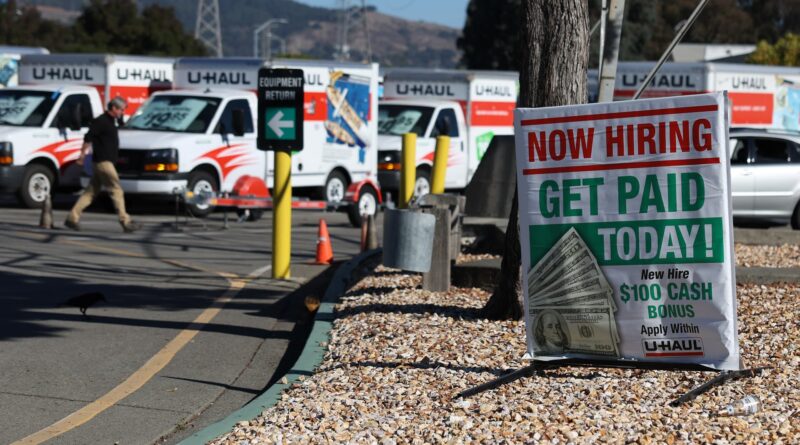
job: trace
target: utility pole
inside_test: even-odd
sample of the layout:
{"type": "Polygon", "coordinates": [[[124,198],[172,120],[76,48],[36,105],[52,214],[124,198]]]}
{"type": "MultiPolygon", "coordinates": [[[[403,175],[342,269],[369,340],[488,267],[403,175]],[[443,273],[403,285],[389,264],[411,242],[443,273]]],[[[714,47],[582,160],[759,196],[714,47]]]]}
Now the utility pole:
{"type": "MultiPolygon", "coordinates": [[[[278,24],[287,24],[289,20],[282,18],[274,18],[268,20],[254,30],[253,35],[253,53],[254,57],[260,57],[262,52],[259,49],[259,34],[266,30],[266,41],[264,46],[266,47],[266,60],[272,60],[272,42],[273,36],[271,30],[271,26],[278,24]]],[[[274,36],[278,39],[285,45],[284,39],[274,36]]],[[[285,46],[283,46],[284,50],[285,53],[285,46]]]]}
{"type": "Polygon", "coordinates": [[[219,0],[198,0],[197,18],[195,32],[195,37],[208,47],[214,56],[222,57],[223,53],[221,35],[221,24],[219,14],[219,0]]]}
{"type": "Polygon", "coordinates": [[[363,18],[364,30],[365,34],[366,56],[366,61],[371,63],[372,59],[372,55],[370,34],[369,30],[367,12],[366,4],[366,0],[362,0],[361,9],[363,18]]]}
{"type": "Polygon", "coordinates": [[[339,10],[337,33],[337,53],[334,58],[337,60],[350,60],[348,38],[350,22],[350,17],[351,13],[349,0],[337,0],[337,7],[339,10]]]}

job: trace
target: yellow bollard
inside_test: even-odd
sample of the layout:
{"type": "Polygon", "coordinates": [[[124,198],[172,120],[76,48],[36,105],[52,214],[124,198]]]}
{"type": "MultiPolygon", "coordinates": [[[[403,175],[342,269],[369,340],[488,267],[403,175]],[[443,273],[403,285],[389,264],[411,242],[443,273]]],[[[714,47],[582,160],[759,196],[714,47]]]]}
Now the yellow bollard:
{"type": "Polygon", "coordinates": [[[437,136],[433,167],[431,189],[431,194],[440,194],[444,193],[445,187],[445,180],[447,168],[447,163],[449,154],[450,138],[449,136],[437,136]]]}
{"type": "Polygon", "coordinates": [[[273,212],[273,235],[272,278],[277,279],[290,279],[291,241],[291,198],[292,194],[291,179],[291,153],[287,151],[276,151],[274,153],[274,163],[273,212]]]}
{"type": "Polygon", "coordinates": [[[417,135],[414,133],[407,133],[403,135],[402,146],[401,180],[400,183],[399,200],[398,204],[399,208],[407,208],[410,201],[413,196],[414,190],[416,170],[416,143],[417,135]]]}

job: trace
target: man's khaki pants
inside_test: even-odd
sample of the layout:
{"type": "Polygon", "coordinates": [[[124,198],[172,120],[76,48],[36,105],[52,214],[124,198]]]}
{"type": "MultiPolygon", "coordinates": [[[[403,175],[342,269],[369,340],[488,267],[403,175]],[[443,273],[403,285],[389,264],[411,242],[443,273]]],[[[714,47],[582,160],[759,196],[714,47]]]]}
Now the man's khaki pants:
{"type": "Polygon", "coordinates": [[[119,221],[123,226],[127,226],[131,220],[130,216],[126,212],[124,200],[124,194],[122,190],[117,172],[113,163],[109,161],[101,161],[93,164],[93,175],[89,184],[71,210],[68,218],[71,222],[78,223],[82,212],[88,207],[104,187],[107,190],[111,198],[119,217],[119,221]]]}

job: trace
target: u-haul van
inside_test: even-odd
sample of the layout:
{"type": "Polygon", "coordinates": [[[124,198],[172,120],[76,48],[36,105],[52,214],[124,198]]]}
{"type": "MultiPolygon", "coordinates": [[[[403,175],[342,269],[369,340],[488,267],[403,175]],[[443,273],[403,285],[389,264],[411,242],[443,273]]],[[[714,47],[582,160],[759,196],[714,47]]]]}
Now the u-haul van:
{"type": "MultiPolygon", "coordinates": [[[[175,83],[177,90],[157,93],[132,118],[121,134],[121,155],[128,164],[119,172],[125,192],[171,194],[174,188],[184,186],[192,192],[232,191],[238,179],[245,175],[262,178],[271,186],[273,174],[272,157],[256,149],[256,98],[258,70],[265,62],[252,58],[180,58],[175,64],[175,83]],[[163,171],[152,166],[165,165],[163,171]]],[[[349,184],[376,178],[377,153],[377,65],[316,61],[276,60],[270,66],[278,68],[298,68],[304,71],[305,82],[304,149],[292,155],[292,180],[294,189],[322,190],[324,199],[334,202],[343,200],[349,184]],[[343,116],[338,111],[344,100],[355,113],[343,116]]],[[[210,209],[195,205],[190,209],[197,214],[207,213],[210,209]]]]}
{"type": "MultiPolygon", "coordinates": [[[[709,63],[665,63],[643,93],[641,97],[659,97],[694,94],[718,91],[728,91],[731,107],[731,126],[739,127],[769,128],[800,131],[800,73],[796,68],[743,64],[709,63]]],[[[637,89],[641,86],[654,62],[623,62],[618,65],[614,96],[616,100],[627,100],[633,97],[637,89]]],[[[589,72],[590,91],[597,91],[597,72],[589,72]]]]}
{"type": "Polygon", "coordinates": [[[92,119],[102,113],[105,99],[119,95],[129,102],[128,112],[132,113],[153,91],[169,88],[172,76],[172,60],[161,58],[82,54],[22,54],[19,68],[19,86],[0,90],[0,190],[16,192],[24,205],[31,207],[39,207],[54,187],[66,188],[79,187],[81,168],[73,163],[78,158],[84,136],[92,119]]]}
{"type": "Polygon", "coordinates": [[[431,168],[435,150],[436,136],[449,135],[451,139],[445,185],[446,189],[463,189],[467,185],[494,136],[513,134],[513,110],[516,105],[518,90],[518,74],[514,72],[411,69],[384,69],[383,97],[379,109],[379,181],[383,190],[396,191],[399,187],[399,170],[401,153],[402,135],[409,132],[417,133],[417,174],[414,194],[418,196],[429,192],[431,168]]]}
{"type": "Polygon", "coordinates": [[[99,54],[47,54],[45,55],[23,55],[20,64],[20,84],[84,85],[93,87],[99,92],[102,104],[117,96],[124,98],[128,103],[126,115],[131,115],[154,92],[171,88],[172,84],[174,59],[170,58],[99,54]]]}

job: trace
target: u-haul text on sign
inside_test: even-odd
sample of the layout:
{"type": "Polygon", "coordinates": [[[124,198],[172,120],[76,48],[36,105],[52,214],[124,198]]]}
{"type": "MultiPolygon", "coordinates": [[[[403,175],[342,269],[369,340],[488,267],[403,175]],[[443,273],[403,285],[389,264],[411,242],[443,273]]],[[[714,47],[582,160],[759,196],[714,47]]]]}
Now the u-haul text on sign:
{"type": "Polygon", "coordinates": [[[726,96],[721,93],[670,98],[540,109],[518,109],[515,114],[516,147],[520,209],[520,240],[522,244],[529,354],[539,357],[594,357],[694,363],[721,369],[739,369],[730,209],[730,179],[727,148],[726,96]]]}

